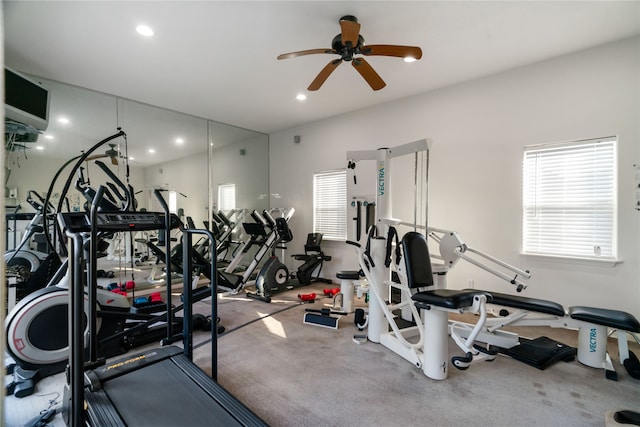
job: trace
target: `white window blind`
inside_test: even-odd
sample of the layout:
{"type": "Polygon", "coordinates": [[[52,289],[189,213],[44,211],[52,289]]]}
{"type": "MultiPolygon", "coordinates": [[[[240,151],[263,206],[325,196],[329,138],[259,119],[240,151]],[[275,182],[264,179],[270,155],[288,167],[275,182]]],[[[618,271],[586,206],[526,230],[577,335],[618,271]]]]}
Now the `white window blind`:
{"type": "Polygon", "coordinates": [[[347,236],[347,226],[346,222],[347,212],[346,170],[332,171],[314,174],[313,182],[314,186],[313,190],[314,200],[314,219],[313,232],[318,233],[322,233],[324,239],[345,240],[347,236]]]}
{"type": "Polygon", "coordinates": [[[232,210],[236,208],[236,204],[235,195],[236,195],[235,188],[235,184],[222,184],[218,186],[218,209],[224,211],[232,210]]]}
{"type": "Polygon", "coordinates": [[[615,259],[616,255],[616,172],[615,137],[609,137],[556,145],[526,147],[524,152],[523,173],[523,253],[582,258],[615,259]]]}

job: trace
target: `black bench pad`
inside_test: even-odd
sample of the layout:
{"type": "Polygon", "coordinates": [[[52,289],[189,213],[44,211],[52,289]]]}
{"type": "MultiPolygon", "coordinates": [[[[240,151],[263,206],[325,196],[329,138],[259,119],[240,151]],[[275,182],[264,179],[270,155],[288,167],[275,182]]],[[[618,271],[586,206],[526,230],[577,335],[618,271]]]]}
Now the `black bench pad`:
{"type": "Polygon", "coordinates": [[[336,273],[336,277],[340,279],[360,280],[360,276],[358,271],[350,271],[344,270],[336,273]]]}
{"type": "Polygon", "coordinates": [[[564,316],[565,312],[563,306],[557,303],[550,301],[539,299],[520,296],[508,294],[498,293],[491,291],[490,292],[493,298],[493,304],[531,311],[559,316],[564,316]]]}
{"type": "Polygon", "coordinates": [[[455,309],[469,307],[473,304],[474,295],[483,294],[487,297],[487,302],[491,302],[491,294],[483,291],[471,290],[460,290],[438,289],[435,290],[419,292],[413,295],[412,298],[415,302],[415,306],[419,309],[429,309],[429,306],[433,305],[450,309],[455,309]]]}
{"type": "Polygon", "coordinates": [[[638,333],[640,332],[640,324],[636,318],[632,315],[623,311],[580,306],[573,306],[569,308],[569,314],[571,318],[627,331],[638,333]]]}

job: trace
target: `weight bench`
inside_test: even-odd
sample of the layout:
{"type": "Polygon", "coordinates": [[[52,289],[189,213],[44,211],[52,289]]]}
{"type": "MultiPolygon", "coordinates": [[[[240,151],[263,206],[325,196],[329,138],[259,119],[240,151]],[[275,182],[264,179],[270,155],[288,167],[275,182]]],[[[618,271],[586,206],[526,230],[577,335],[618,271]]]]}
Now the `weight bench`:
{"type": "Polygon", "coordinates": [[[448,338],[449,334],[448,313],[453,312],[460,313],[465,312],[480,313],[479,319],[468,335],[464,339],[458,334],[452,333],[451,335],[457,345],[465,352],[465,356],[454,356],[451,361],[458,369],[467,369],[472,362],[483,360],[492,360],[496,354],[483,353],[473,346],[475,338],[482,329],[487,318],[486,303],[491,300],[491,295],[485,291],[467,290],[455,290],[441,289],[420,291],[420,289],[428,288],[434,285],[427,242],[425,236],[416,232],[407,232],[401,240],[402,251],[404,255],[404,263],[397,266],[400,279],[411,291],[416,291],[411,297],[415,307],[421,311],[420,316],[423,330],[422,363],[423,372],[430,378],[438,380],[446,380],[448,373],[448,338]]]}
{"type": "MultiPolygon", "coordinates": [[[[458,345],[467,354],[463,357],[453,357],[452,362],[458,369],[466,369],[473,361],[492,359],[495,352],[492,346],[504,349],[511,349],[521,344],[520,337],[515,333],[502,330],[506,326],[547,326],[561,328],[574,328],[578,330],[578,342],[577,353],[570,348],[556,353],[555,357],[565,359],[576,354],[579,362],[590,367],[605,369],[606,378],[616,380],[617,375],[606,349],[608,328],[616,328],[618,336],[619,359],[633,378],[640,378],[640,363],[635,355],[628,351],[627,332],[638,342],[636,334],[640,332],[640,324],[634,316],[623,311],[581,306],[570,307],[568,311],[559,303],[535,298],[469,289],[459,291],[438,289],[418,292],[412,295],[415,306],[420,309],[424,328],[423,370],[427,376],[436,379],[446,379],[447,331],[458,345]],[[447,312],[465,312],[463,311],[480,312],[480,318],[475,325],[454,321],[449,322],[447,312]],[[517,310],[504,316],[485,319],[483,314],[484,304],[483,298],[487,304],[515,309],[517,310]],[[485,351],[472,344],[476,341],[488,344],[485,351]],[[479,351],[486,352],[486,356],[479,355],[479,351]]],[[[420,233],[409,232],[402,238],[402,246],[405,262],[407,286],[414,290],[432,287],[434,283],[426,240],[420,233]]]]}
{"type": "Polygon", "coordinates": [[[482,329],[487,319],[486,303],[491,300],[491,294],[480,291],[472,291],[439,289],[435,290],[418,292],[412,296],[416,308],[420,309],[424,328],[423,371],[429,378],[440,380],[446,379],[448,375],[448,345],[449,327],[448,316],[449,312],[459,313],[468,312],[480,314],[479,320],[464,337],[452,330],[450,335],[458,346],[465,352],[465,356],[454,356],[451,360],[455,367],[462,370],[467,369],[471,363],[483,360],[493,360],[497,352],[483,352],[473,345],[477,336],[482,329]]]}
{"type": "Polygon", "coordinates": [[[578,337],[577,358],[580,363],[595,368],[604,368],[606,377],[613,380],[618,378],[606,349],[609,327],[617,330],[620,361],[634,378],[640,378],[640,365],[634,354],[629,352],[626,334],[631,334],[637,342],[638,338],[633,334],[640,333],[640,324],[634,316],[623,311],[582,306],[572,306],[566,312],[563,306],[555,302],[539,299],[494,292],[490,292],[493,305],[517,309],[515,312],[502,317],[490,318],[487,322],[485,331],[476,338],[479,341],[507,349],[517,346],[519,342],[516,334],[506,332],[501,330],[504,326],[545,326],[578,329],[578,337]]]}

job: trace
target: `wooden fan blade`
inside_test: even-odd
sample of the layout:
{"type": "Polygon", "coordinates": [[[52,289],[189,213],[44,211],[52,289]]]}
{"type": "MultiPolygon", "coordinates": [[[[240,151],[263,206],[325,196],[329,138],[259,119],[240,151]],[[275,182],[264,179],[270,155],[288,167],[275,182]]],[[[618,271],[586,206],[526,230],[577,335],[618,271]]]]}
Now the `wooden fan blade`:
{"type": "Polygon", "coordinates": [[[336,50],[330,49],[309,49],[311,50],[306,50],[288,53],[282,54],[277,57],[278,60],[286,59],[301,56],[313,54],[337,54],[336,50]]]}
{"type": "Polygon", "coordinates": [[[379,90],[386,86],[386,84],[378,74],[364,58],[353,58],[352,65],[360,74],[367,82],[373,90],[379,90]]]}
{"type": "Polygon", "coordinates": [[[351,47],[355,47],[357,44],[361,25],[355,21],[345,19],[341,19],[339,22],[341,27],[341,37],[342,43],[345,47],[349,43],[351,43],[351,47]]]}
{"type": "Polygon", "coordinates": [[[85,159],[86,162],[99,159],[109,157],[105,154],[101,154],[99,155],[89,156],[89,157],[85,159]]]}
{"type": "Polygon", "coordinates": [[[410,57],[421,60],[422,54],[421,48],[412,46],[386,45],[367,45],[361,49],[359,53],[369,56],[388,56],[405,58],[406,57],[410,57]]]}
{"type": "Polygon", "coordinates": [[[327,79],[334,70],[341,64],[342,60],[337,58],[336,60],[329,62],[320,72],[308,87],[308,91],[317,91],[327,79]]]}

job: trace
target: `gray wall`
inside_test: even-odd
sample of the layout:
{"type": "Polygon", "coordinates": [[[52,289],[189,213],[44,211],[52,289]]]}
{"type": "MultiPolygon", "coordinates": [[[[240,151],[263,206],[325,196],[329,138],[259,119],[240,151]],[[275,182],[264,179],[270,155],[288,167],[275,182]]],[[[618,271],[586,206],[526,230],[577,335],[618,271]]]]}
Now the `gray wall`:
{"type": "MultiPolygon", "coordinates": [[[[6,186],[10,188],[17,188],[19,196],[17,202],[21,204],[21,212],[31,212],[35,210],[25,201],[28,191],[35,190],[44,198],[56,172],[63,166],[67,159],[53,159],[27,155],[26,159],[23,154],[19,157],[14,152],[9,158],[9,166],[11,170],[11,174],[6,186]]],[[[104,185],[109,179],[103,171],[91,162],[82,165],[85,169],[85,179],[90,178],[92,188],[97,189],[99,185],[104,185]]],[[[131,166],[130,171],[129,181],[136,191],[144,186],[144,172],[142,168],[138,168],[131,166]]],[[[76,204],[83,205],[85,200],[82,196],[74,187],[77,177],[75,173],[68,195],[69,201],[72,207],[76,204]]],[[[75,162],[73,162],[61,173],[54,188],[54,194],[59,194],[63,187],[75,162]]],[[[126,184],[125,170],[120,161],[120,167],[111,165],[109,159],[100,159],[126,184]]],[[[58,199],[54,197],[56,204],[58,199]]]]}
{"type": "MultiPolygon", "coordinates": [[[[291,227],[297,237],[288,253],[301,252],[306,234],[312,231],[312,173],[319,171],[346,167],[345,151],[392,147],[427,137],[433,139],[429,181],[429,225],[458,231],[466,243],[514,265],[530,269],[534,273],[525,295],[553,300],[565,305],[588,305],[621,309],[640,317],[640,213],[634,209],[633,165],[640,162],[639,124],[640,108],[640,38],[636,37],[409,98],[404,100],[270,134],[270,192],[282,195],[281,204],[297,208],[291,227]],[[614,266],[597,262],[558,260],[520,255],[521,244],[522,154],[526,145],[583,139],[608,135],[618,135],[618,256],[624,262],[614,266]],[[302,137],[301,144],[293,144],[294,134],[302,137]]],[[[464,288],[473,282],[477,288],[514,293],[513,287],[462,261],[449,275],[449,288],[464,288]]],[[[326,276],[334,277],[337,270],[356,268],[353,251],[340,242],[326,242],[324,250],[335,258],[325,266],[326,276]]],[[[374,170],[357,164],[358,187],[369,176],[370,194],[375,194],[374,170]]],[[[413,199],[412,188],[406,188],[407,194],[393,195],[396,202],[413,199]]],[[[287,254],[286,262],[295,265],[287,254]]]]}
{"type": "MultiPolygon", "coordinates": [[[[232,183],[236,185],[236,207],[250,210],[256,209],[260,211],[269,207],[267,194],[268,188],[268,141],[264,134],[218,148],[212,150],[210,166],[212,178],[211,191],[213,203],[217,205],[217,189],[219,184],[232,183]],[[244,150],[242,155],[239,150],[244,150]]],[[[146,188],[167,188],[184,194],[188,197],[177,196],[177,208],[183,208],[186,216],[191,216],[198,227],[203,227],[203,221],[207,220],[208,198],[208,163],[207,152],[149,167],[144,169],[144,180],[146,188]]],[[[154,207],[155,200],[149,205],[154,207]]]]}

